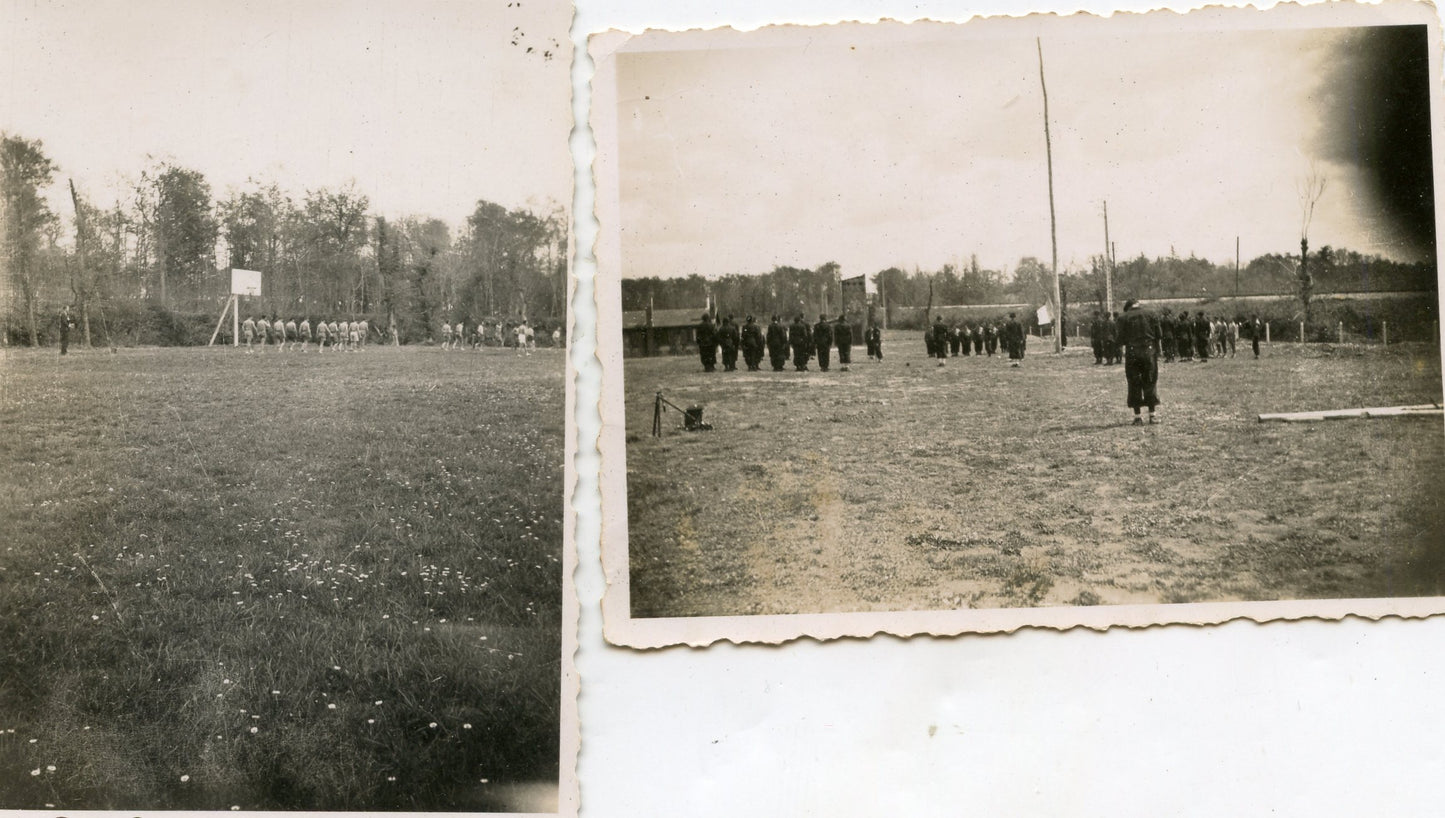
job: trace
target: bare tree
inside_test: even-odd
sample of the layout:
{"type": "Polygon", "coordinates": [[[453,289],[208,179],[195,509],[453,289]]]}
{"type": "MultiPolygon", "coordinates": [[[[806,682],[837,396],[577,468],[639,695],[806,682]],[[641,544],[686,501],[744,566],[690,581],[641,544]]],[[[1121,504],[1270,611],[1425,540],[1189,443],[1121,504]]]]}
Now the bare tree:
{"type": "Polygon", "coordinates": [[[1300,263],[1296,273],[1299,296],[1306,325],[1310,320],[1310,302],[1312,294],[1313,282],[1308,270],[1308,234],[1316,204],[1324,194],[1326,187],[1326,178],[1321,174],[1316,166],[1312,164],[1308,174],[1297,182],[1297,190],[1301,213],[1301,237],[1300,242],[1301,254],[1300,263]]]}

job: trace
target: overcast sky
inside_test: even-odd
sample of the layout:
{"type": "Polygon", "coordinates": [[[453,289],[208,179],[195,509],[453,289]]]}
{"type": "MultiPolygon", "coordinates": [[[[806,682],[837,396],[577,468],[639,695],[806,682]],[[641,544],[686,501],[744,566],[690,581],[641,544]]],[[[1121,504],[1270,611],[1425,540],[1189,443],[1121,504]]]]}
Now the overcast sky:
{"type": "MultiPolygon", "coordinates": [[[[618,59],[618,119],[624,276],[744,273],[838,261],[847,275],[964,261],[973,252],[985,267],[1013,269],[1022,256],[1050,256],[1048,194],[1038,56],[1033,36],[969,39],[959,27],[899,46],[882,41],[895,27],[793,32],[791,46],[624,53],[618,59]]],[[[1433,254],[1433,208],[1426,237],[1403,229],[1379,201],[1377,159],[1323,138],[1346,126],[1373,132],[1368,99],[1380,89],[1343,81],[1379,50],[1362,49],[1360,29],[1157,34],[1133,39],[1043,37],[1052,134],[1060,265],[1083,266],[1104,247],[1103,202],[1108,200],[1110,234],[1121,257],[1193,253],[1218,261],[1233,260],[1238,234],[1244,261],[1266,252],[1298,252],[1301,220],[1297,183],[1314,165],[1328,180],[1310,229],[1311,247],[1331,244],[1405,259],[1433,254]]],[[[1428,131],[1409,145],[1389,140],[1382,155],[1429,154],[1428,131]]],[[[1420,64],[1426,59],[1423,34],[1418,41],[1420,64]]]]}
{"type": "Polygon", "coordinates": [[[276,183],[299,196],[305,188],[342,186],[352,179],[380,215],[425,214],[459,225],[481,197],[512,208],[543,197],[570,206],[570,3],[551,0],[456,0],[188,2],[184,0],[66,1],[0,0],[0,130],[43,141],[48,156],[60,166],[57,189],[70,177],[102,206],[111,203],[123,175],[137,175],[151,154],[203,172],[218,198],[253,175],[276,183]]]}

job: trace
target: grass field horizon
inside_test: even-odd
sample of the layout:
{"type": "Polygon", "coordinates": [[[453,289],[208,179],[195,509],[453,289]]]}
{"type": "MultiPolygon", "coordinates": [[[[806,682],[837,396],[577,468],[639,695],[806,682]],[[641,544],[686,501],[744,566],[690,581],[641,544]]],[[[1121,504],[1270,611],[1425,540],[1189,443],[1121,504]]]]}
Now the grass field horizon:
{"type": "Polygon", "coordinates": [[[533,810],[556,802],[559,764],[564,404],[563,354],[372,347],[360,353],[247,353],[233,348],[86,350],[62,358],[53,350],[0,351],[0,457],[6,462],[0,510],[0,807],[38,809],[533,810]]]}
{"type": "Polygon", "coordinates": [[[625,359],[629,590],[633,618],[1328,598],[1432,596],[1445,594],[1445,514],[1437,500],[1445,473],[1445,442],[1440,417],[1296,424],[1259,423],[1259,413],[1441,402],[1440,350],[1433,343],[1378,346],[1273,344],[1255,361],[1244,344],[1234,358],[1160,365],[1161,425],[1131,427],[1122,366],[1095,366],[1085,338],[1061,356],[1035,337],[1023,367],[1011,370],[1005,356],[950,358],[944,367],[925,357],[921,332],[892,331],[884,337],[885,362],[870,362],[856,345],[851,372],[792,372],[702,372],[695,356],[625,359]],[[651,438],[653,395],[659,391],[679,406],[701,404],[715,431],[693,434],[674,429],[681,417],[669,410],[662,439],[651,438]]]}

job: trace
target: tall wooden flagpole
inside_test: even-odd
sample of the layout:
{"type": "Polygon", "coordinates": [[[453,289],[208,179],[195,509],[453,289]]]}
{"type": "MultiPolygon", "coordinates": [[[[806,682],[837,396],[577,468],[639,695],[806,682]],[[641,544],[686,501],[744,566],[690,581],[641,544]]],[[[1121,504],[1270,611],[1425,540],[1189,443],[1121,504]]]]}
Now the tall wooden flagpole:
{"type": "MultiPolygon", "coordinates": [[[[1036,38],[1039,59],[1041,88],[1043,96],[1044,124],[1048,177],[1052,256],[1054,281],[1053,286],[1053,296],[1055,311],[1060,311],[1062,302],[1059,277],[1055,209],[1052,173],[1052,160],[1046,84],[1044,78],[1044,66],[1040,38],[1036,38]]],[[[1059,316],[1054,315],[1053,347],[1055,353],[1060,353],[1062,348],[1059,316]]]]}
{"type": "Polygon", "coordinates": [[[1111,249],[1112,244],[1109,237],[1107,206],[1107,201],[1103,202],[1103,215],[1105,239],[1105,251],[1104,268],[1106,281],[1105,310],[1112,314],[1114,301],[1112,281],[1113,267],[1113,261],[1111,249]]]}
{"type": "Polygon", "coordinates": [[[1236,251],[1235,278],[1234,297],[1237,299],[1239,295],[1240,261],[1240,242],[1238,234],[1236,237],[1236,251]]]}

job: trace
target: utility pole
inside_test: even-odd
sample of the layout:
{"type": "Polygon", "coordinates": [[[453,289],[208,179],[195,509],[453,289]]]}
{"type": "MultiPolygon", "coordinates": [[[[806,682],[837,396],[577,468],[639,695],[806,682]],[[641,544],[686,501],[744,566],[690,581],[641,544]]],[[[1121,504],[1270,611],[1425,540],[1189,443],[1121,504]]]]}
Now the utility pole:
{"type": "Polygon", "coordinates": [[[1236,237],[1236,254],[1234,298],[1238,300],[1239,294],[1240,262],[1240,240],[1238,234],[1236,237]]]}
{"type": "Polygon", "coordinates": [[[1112,263],[1111,242],[1109,236],[1107,205],[1107,199],[1103,204],[1103,213],[1105,240],[1105,254],[1104,267],[1106,282],[1106,312],[1112,313],[1114,300],[1112,282],[1112,263]]]}
{"type": "MultiPolygon", "coordinates": [[[[1044,121],[1044,130],[1046,142],[1046,156],[1047,160],[1053,273],[1054,277],[1053,296],[1056,310],[1061,309],[1061,299],[1058,262],[1055,207],[1053,185],[1051,143],[1049,128],[1048,105],[1041,45],[1041,39],[1036,37],[1036,43],[1039,59],[1041,88],[1043,97],[1044,121]]],[[[1053,341],[1054,353],[1062,352],[1061,335],[1059,328],[1059,316],[1054,316],[1055,326],[1053,341]]]]}

